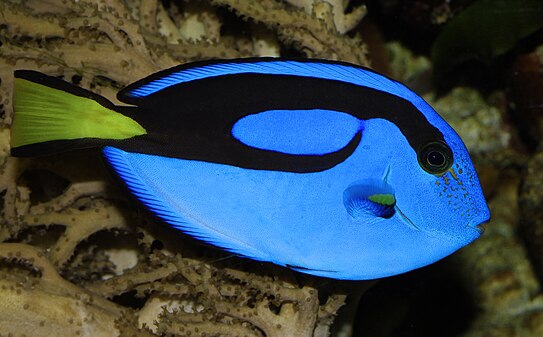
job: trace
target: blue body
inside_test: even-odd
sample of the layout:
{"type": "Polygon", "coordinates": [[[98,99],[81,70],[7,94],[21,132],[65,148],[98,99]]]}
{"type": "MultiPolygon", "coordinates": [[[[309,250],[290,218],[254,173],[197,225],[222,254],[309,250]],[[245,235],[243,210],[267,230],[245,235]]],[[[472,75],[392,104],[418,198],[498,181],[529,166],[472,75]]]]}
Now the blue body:
{"type": "Polygon", "coordinates": [[[267,60],[204,65],[165,74],[128,89],[126,95],[136,101],[181,83],[241,74],[284,75],[342,82],[370,88],[401,98],[414,106],[427,122],[438,130],[454,155],[454,162],[444,174],[430,174],[421,167],[418,154],[406,137],[406,132],[389,120],[382,118],[360,119],[344,112],[325,109],[269,109],[240,118],[229,131],[234,139],[247,147],[295,156],[302,155],[321,156],[341,150],[357,136],[361,136],[353,152],[344,160],[326,169],[307,172],[297,172],[260,168],[250,168],[204,160],[186,159],[127,151],[114,146],[104,147],[104,155],[121,178],[142,203],[168,223],[190,235],[237,254],[290,267],[310,274],[340,279],[372,279],[398,274],[433,263],[478,238],[481,232],[477,226],[489,219],[489,212],[474,168],[464,144],[448,124],[421,98],[399,83],[365,69],[352,67],[344,64],[267,60]],[[375,194],[392,194],[395,200],[388,212],[379,210],[379,204],[354,201],[354,205],[361,205],[361,211],[352,212],[345,201],[359,192],[362,201],[375,194]]]}

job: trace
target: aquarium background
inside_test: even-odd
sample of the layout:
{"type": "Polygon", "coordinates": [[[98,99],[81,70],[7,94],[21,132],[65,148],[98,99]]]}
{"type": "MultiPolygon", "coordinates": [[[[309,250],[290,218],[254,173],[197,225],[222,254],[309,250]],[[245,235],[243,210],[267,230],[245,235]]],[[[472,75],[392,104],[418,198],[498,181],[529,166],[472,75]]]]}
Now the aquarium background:
{"type": "Polygon", "coordinates": [[[543,336],[543,299],[540,286],[543,274],[543,2],[538,0],[257,0],[143,1],[131,0],[0,0],[0,336],[221,336],[454,337],[543,336]],[[257,56],[312,57],[345,61],[372,68],[402,82],[424,97],[456,130],[466,143],[477,168],[493,217],[481,239],[432,266],[379,281],[343,282],[303,275],[281,267],[245,260],[206,246],[163,225],[134,203],[110,176],[97,149],[33,159],[10,158],[13,70],[30,69],[53,75],[100,94],[117,103],[115,93],[124,86],[157,71],[189,61],[257,56]]]}

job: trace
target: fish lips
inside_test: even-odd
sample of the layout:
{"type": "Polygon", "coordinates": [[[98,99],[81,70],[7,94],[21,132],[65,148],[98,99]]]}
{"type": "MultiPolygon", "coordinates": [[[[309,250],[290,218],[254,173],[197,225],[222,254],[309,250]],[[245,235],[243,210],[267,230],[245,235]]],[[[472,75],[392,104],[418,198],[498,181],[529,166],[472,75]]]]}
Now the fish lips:
{"type": "Polygon", "coordinates": [[[490,222],[490,216],[480,216],[482,217],[474,218],[470,223],[466,226],[474,229],[481,235],[484,233],[486,225],[490,222]]]}
{"type": "MultiPolygon", "coordinates": [[[[481,212],[481,214],[472,218],[464,227],[468,231],[460,235],[465,236],[465,240],[460,240],[460,246],[456,249],[458,249],[472,242],[477,239],[483,234],[485,230],[485,226],[490,220],[490,214],[487,208],[486,212],[481,212]]],[[[396,213],[403,223],[407,226],[416,231],[427,232],[425,229],[417,225],[417,223],[411,220],[406,214],[402,212],[400,206],[396,204],[395,209],[396,213]]],[[[444,235],[444,237],[449,237],[456,241],[459,237],[453,234],[452,238],[447,232],[438,231],[439,235],[444,235]]],[[[434,234],[438,234],[435,231],[434,234]]]]}

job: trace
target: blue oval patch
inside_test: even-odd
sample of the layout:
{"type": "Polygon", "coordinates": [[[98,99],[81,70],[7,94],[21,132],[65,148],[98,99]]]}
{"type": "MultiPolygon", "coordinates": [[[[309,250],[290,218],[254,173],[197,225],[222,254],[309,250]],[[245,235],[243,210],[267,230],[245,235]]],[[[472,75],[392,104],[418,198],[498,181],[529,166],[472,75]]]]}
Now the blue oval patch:
{"type": "Polygon", "coordinates": [[[237,121],[232,128],[232,135],[243,144],[260,149],[298,155],[321,155],[338,151],[347,145],[362,128],[363,122],[352,115],[338,111],[318,109],[308,110],[270,110],[247,116],[237,121]]]}

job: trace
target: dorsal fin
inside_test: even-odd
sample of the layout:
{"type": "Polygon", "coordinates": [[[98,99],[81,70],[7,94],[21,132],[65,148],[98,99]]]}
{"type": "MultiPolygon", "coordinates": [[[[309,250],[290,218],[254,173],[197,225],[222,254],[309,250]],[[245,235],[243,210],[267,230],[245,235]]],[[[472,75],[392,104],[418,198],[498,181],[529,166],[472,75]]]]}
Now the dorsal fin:
{"type": "Polygon", "coordinates": [[[223,61],[207,61],[184,64],[153,74],[128,86],[118,93],[118,99],[127,103],[136,104],[139,100],[169,87],[183,83],[219,76],[243,74],[286,75],[317,78],[345,82],[387,92],[410,101],[419,97],[402,84],[377,73],[369,69],[345,63],[334,61],[310,59],[257,58],[248,58],[223,61]]]}

